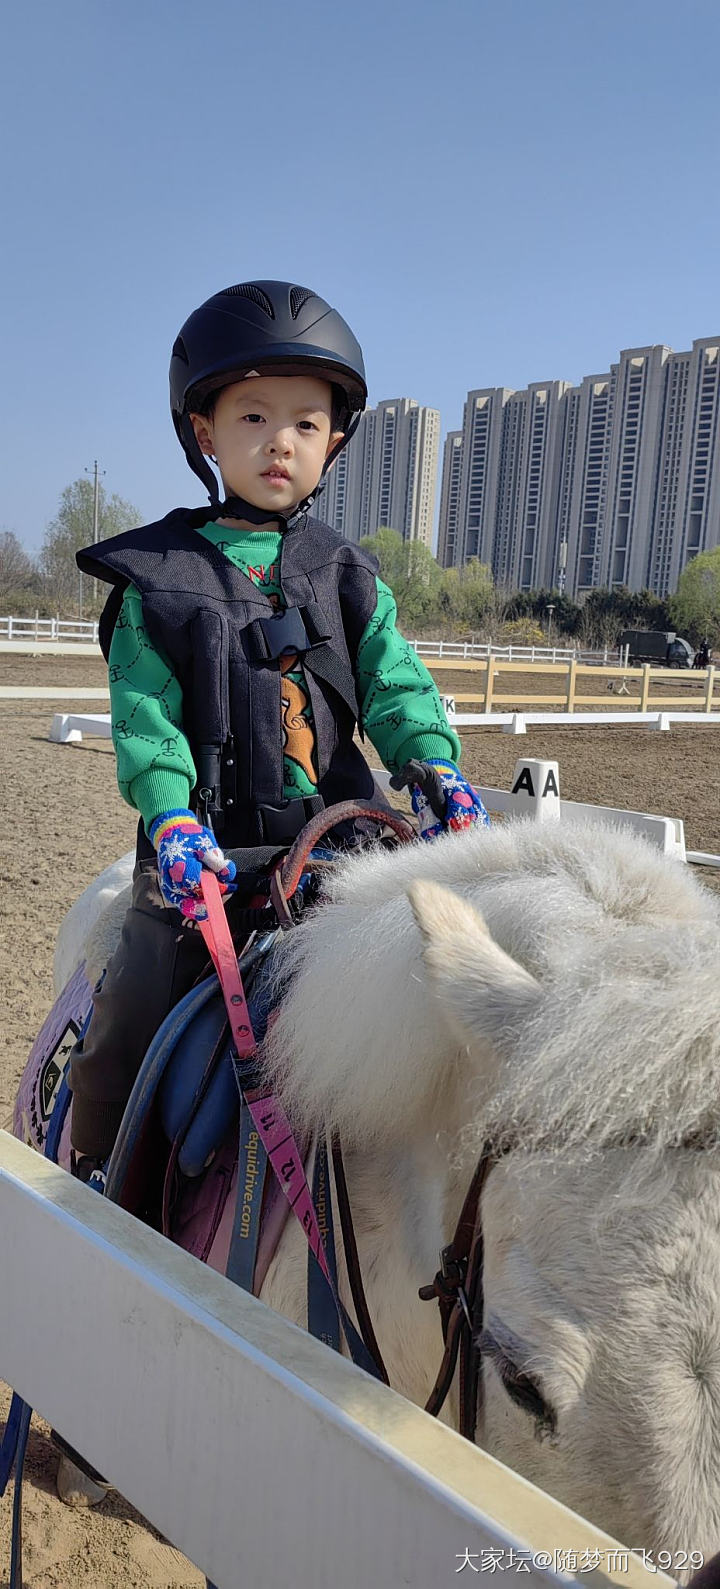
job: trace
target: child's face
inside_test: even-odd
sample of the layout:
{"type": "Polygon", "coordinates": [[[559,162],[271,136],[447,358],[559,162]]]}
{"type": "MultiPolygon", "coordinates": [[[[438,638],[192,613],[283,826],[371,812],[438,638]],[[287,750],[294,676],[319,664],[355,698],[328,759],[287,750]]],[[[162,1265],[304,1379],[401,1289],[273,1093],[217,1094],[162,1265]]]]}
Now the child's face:
{"type": "Polygon", "coordinates": [[[312,376],[257,376],[250,377],[221,390],[212,419],[190,415],[201,451],[216,458],[227,493],[239,495],[259,508],[268,508],[268,521],[278,512],[285,514],[317,487],[326,457],[343,434],[331,431],[331,384],[312,376]]]}

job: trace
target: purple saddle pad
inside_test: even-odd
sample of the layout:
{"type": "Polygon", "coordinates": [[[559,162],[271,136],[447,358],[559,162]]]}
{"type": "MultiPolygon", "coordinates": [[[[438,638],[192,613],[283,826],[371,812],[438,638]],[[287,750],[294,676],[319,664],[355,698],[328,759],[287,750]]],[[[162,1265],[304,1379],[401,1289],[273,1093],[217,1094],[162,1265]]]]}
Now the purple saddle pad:
{"type": "MultiPolygon", "coordinates": [[[[15,1102],[12,1127],[14,1135],[39,1151],[44,1152],[50,1122],[56,1100],[67,1071],[70,1054],[92,1005],[92,992],[82,965],[74,974],[56,1001],[35,1040],[20,1080],[15,1102]]],[[[61,1137],[58,1163],[68,1169],[70,1164],[69,1111],[61,1137]]]]}

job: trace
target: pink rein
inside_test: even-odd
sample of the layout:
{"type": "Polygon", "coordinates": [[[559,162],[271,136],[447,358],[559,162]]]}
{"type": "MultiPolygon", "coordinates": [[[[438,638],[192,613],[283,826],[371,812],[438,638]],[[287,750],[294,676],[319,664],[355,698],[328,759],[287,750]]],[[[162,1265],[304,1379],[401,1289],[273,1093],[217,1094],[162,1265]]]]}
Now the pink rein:
{"type": "MultiPolygon", "coordinates": [[[[286,1115],[275,1093],[268,1092],[259,1097],[243,1096],[281,1189],[302,1227],[311,1249],[331,1287],[332,1283],[309,1187],[305,1175],[301,1155],[286,1115]]],[[[239,1060],[244,1062],[256,1053],[256,1044],[249,1011],[217,879],[209,870],[203,869],[201,883],[203,901],[208,912],[207,919],[198,923],[218,976],[229,1021],[233,1043],[239,1060]]]]}

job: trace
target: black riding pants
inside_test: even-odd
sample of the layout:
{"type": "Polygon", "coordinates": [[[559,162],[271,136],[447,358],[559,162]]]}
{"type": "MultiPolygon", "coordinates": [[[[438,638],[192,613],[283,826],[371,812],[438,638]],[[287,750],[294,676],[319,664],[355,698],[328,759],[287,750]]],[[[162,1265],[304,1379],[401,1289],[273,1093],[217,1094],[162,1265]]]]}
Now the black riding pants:
{"type": "Polygon", "coordinates": [[[73,1094],[71,1134],[72,1147],[80,1154],[106,1160],[112,1150],[126,1105],[147,1048],[168,1013],[188,991],[207,964],[207,952],[199,930],[185,922],[178,910],[165,906],[160,891],[155,857],[136,864],[133,878],[132,901],[124,921],[120,944],[110,959],[102,985],[95,993],[93,1012],[87,1034],[71,1053],[68,1081],[73,1094]]]}

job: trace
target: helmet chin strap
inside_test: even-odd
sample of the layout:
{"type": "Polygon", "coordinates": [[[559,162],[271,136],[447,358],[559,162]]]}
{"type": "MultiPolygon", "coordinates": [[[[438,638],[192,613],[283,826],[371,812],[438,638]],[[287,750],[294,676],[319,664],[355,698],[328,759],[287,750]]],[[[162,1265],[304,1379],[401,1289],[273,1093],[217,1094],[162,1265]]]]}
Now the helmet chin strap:
{"type": "Polygon", "coordinates": [[[278,520],[285,529],[291,529],[305,517],[319,494],[325,489],[322,480],[312,493],[307,496],[286,515],[277,511],[269,513],[267,509],[260,508],[241,497],[230,495],[221,503],[217,497],[211,497],[211,504],[219,516],[243,519],[255,525],[260,525],[278,520]]]}

